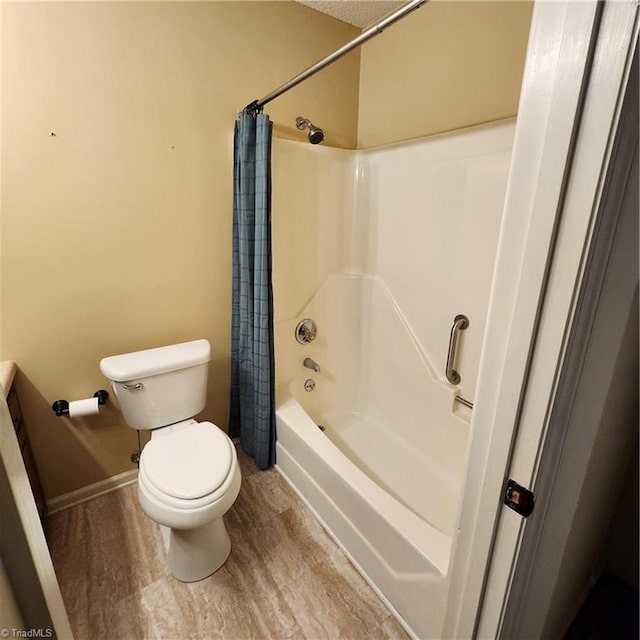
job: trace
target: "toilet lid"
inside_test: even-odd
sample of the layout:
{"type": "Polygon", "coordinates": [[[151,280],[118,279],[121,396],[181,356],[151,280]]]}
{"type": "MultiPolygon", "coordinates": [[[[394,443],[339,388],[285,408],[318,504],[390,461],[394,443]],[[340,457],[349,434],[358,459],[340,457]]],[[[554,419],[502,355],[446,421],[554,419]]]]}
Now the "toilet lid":
{"type": "Polygon", "coordinates": [[[140,463],[147,479],[160,491],[170,496],[183,499],[196,499],[212,493],[222,485],[229,473],[232,463],[231,442],[226,434],[210,422],[202,422],[188,428],[171,433],[150,441],[144,448],[140,463]]]}

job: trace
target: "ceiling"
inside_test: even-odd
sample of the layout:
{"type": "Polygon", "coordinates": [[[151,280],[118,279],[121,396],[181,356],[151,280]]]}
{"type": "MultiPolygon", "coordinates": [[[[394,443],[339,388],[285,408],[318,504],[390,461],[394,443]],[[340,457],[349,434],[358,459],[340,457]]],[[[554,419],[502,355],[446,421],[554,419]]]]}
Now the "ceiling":
{"type": "Polygon", "coordinates": [[[368,27],[377,22],[402,5],[406,4],[407,0],[295,0],[300,3],[345,22],[360,28],[368,27]]]}

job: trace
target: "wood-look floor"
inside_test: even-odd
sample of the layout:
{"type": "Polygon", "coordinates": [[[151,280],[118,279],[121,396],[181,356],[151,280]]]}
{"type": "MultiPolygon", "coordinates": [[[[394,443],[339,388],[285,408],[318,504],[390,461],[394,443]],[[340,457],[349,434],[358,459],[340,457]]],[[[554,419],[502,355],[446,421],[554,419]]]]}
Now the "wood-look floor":
{"type": "Polygon", "coordinates": [[[230,640],[307,638],[312,639],[405,639],[409,637],[275,469],[257,473],[252,461],[239,451],[243,480],[239,498],[224,518],[233,544],[231,555],[225,565],[212,576],[200,582],[187,584],[175,580],[166,568],[159,529],[140,509],[134,484],[49,517],[48,538],[53,561],[76,640],[197,639],[220,638],[230,640]]]}

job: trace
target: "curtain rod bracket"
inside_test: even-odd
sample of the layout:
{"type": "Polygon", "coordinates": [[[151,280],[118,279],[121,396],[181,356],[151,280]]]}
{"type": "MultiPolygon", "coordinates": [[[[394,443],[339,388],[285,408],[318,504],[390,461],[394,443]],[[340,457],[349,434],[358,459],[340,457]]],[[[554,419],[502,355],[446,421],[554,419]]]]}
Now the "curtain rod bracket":
{"type": "Polygon", "coordinates": [[[260,104],[258,98],[245,107],[242,112],[254,117],[263,112],[263,108],[260,104]]]}

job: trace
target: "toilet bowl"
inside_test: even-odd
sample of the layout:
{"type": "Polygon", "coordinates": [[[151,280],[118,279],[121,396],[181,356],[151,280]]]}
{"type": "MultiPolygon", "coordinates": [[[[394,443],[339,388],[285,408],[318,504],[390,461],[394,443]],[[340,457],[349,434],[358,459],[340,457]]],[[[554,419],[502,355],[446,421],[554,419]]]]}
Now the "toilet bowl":
{"type": "Polygon", "coordinates": [[[141,507],[148,517],[159,524],[169,568],[178,580],[190,582],[206,578],[222,566],[230,554],[231,542],[222,517],[231,507],[239,494],[241,478],[235,447],[227,435],[212,422],[196,422],[192,417],[204,408],[206,393],[207,365],[210,358],[210,347],[206,339],[192,342],[105,358],[100,363],[101,371],[110,381],[128,424],[134,428],[151,430],[151,439],[144,448],[139,459],[138,494],[141,507]]]}
{"type": "Polygon", "coordinates": [[[175,578],[185,582],[197,581],[209,576],[222,566],[230,554],[231,544],[222,517],[234,503],[240,490],[241,476],[235,448],[227,435],[212,423],[191,421],[186,425],[180,424],[153,431],[151,440],[141,454],[138,481],[138,495],[141,506],[146,515],[160,525],[168,565],[175,578]]]}

